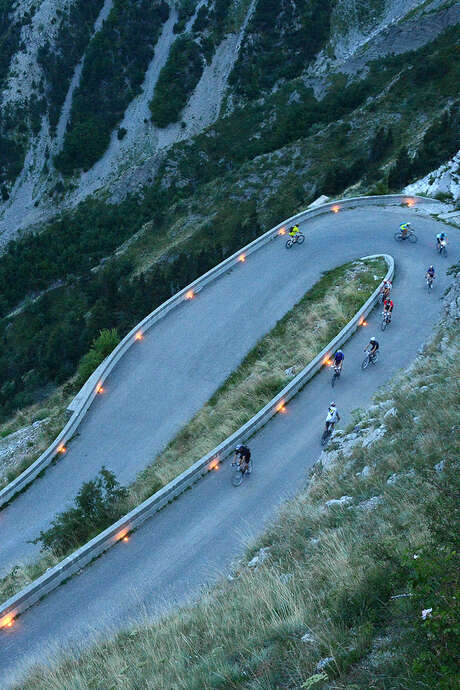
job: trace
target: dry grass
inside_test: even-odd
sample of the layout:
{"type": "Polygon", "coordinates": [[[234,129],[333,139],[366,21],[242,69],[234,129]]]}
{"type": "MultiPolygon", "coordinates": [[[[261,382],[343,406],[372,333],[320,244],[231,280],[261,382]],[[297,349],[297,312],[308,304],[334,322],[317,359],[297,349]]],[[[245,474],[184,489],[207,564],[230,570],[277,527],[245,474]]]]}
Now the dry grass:
{"type": "MultiPolygon", "coordinates": [[[[445,491],[458,474],[458,437],[450,432],[458,422],[458,362],[457,331],[453,333],[450,347],[440,359],[437,344],[407,373],[378,395],[384,405],[361,418],[361,428],[383,423],[384,411],[394,404],[398,414],[385,420],[388,433],[365,451],[358,443],[350,458],[339,456],[326,472],[318,463],[309,488],[284,506],[278,518],[245,556],[246,563],[261,546],[270,546],[270,558],[254,571],[240,564],[232,581],[226,580],[204,594],[199,604],[179,610],[154,623],[147,622],[81,654],[69,655],[52,669],[37,669],[20,687],[26,690],[73,688],[182,688],[186,689],[245,688],[249,689],[302,688],[453,688],[456,680],[445,674],[439,678],[428,668],[418,675],[412,662],[421,652],[420,604],[410,597],[391,598],[410,591],[413,554],[439,547],[433,544],[433,508],[441,520],[448,511],[445,491]],[[352,508],[324,508],[324,501],[346,494],[354,497],[352,508]],[[371,512],[357,508],[359,502],[377,494],[384,500],[371,512]],[[444,488],[434,465],[444,458],[448,475],[444,488]],[[365,464],[373,470],[366,477],[356,477],[365,464]],[[429,390],[420,394],[416,386],[429,381],[429,390]],[[395,484],[386,481],[396,471],[400,479],[395,484]],[[321,669],[317,664],[328,656],[333,659],[321,669]],[[300,639],[308,632],[309,640],[300,639]]],[[[429,603],[436,609],[437,588],[429,603]]]]}
{"type": "Polygon", "coordinates": [[[0,469],[0,490],[18,476],[34,462],[48,447],[60,432],[70,417],[66,410],[73,396],[66,392],[66,386],[61,386],[44,402],[37,403],[17,412],[6,422],[0,425],[0,439],[7,439],[10,434],[30,426],[35,422],[45,420],[38,434],[33,434],[24,451],[17,452],[12,461],[0,469]]]}
{"type": "Polygon", "coordinates": [[[352,317],[373,291],[378,283],[373,277],[382,278],[386,272],[386,264],[382,258],[370,261],[347,264],[328,272],[278,324],[272,331],[259,342],[242,363],[210,400],[164,450],[140,475],[130,488],[130,496],[125,509],[131,509],[174,478],[215,447],[244,424],[273,398],[293,378],[286,370],[293,368],[296,374],[301,371],[352,317]]]}

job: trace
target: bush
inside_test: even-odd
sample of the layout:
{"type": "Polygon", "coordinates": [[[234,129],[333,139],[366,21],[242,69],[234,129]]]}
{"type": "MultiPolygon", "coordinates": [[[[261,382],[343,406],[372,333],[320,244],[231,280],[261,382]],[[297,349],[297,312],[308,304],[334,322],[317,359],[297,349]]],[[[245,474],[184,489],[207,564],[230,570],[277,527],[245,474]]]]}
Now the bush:
{"type": "Polygon", "coordinates": [[[79,365],[77,373],[77,385],[82,386],[104,359],[110,354],[120,341],[118,334],[116,329],[104,329],[94,341],[91,348],[88,353],[84,355],[79,365]]]}
{"type": "Polygon", "coordinates": [[[153,122],[159,127],[165,127],[169,124],[179,120],[181,112],[199,80],[204,68],[204,60],[199,45],[187,35],[177,39],[172,47],[167,61],[160,73],[155,89],[154,96],[150,104],[153,122]]]}
{"type": "Polygon", "coordinates": [[[83,484],[75,499],[76,506],[58,514],[48,530],[40,532],[40,536],[32,543],[42,543],[42,551],[50,551],[57,556],[63,556],[86,542],[122,516],[123,512],[120,506],[127,493],[126,489],[119,484],[114,474],[103,466],[98,476],[94,479],[83,484]]]}

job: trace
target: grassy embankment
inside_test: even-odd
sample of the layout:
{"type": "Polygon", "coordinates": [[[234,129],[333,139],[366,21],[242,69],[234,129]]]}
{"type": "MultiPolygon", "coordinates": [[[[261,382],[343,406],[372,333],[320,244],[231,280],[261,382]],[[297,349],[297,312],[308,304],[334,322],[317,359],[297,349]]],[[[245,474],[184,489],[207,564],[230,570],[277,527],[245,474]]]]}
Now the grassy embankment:
{"type": "MultiPolygon", "coordinates": [[[[374,276],[380,280],[386,273],[386,265],[383,259],[349,263],[327,272],[306,294],[302,299],[248,355],[242,363],[200,411],[167,447],[139,476],[129,488],[127,499],[121,500],[117,509],[110,506],[110,521],[107,526],[140,503],[191,465],[246,422],[288,383],[292,375],[285,370],[293,366],[298,374],[350,319],[368,298],[378,283],[374,276]]],[[[47,548],[43,557],[28,564],[15,566],[11,572],[0,581],[0,598],[3,602],[57,562],[57,555],[62,558],[103,529],[100,525],[96,532],[92,526],[95,518],[92,512],[90,521],[83,513],[79,522],[88,526],[86,534],[77,530],[74,523],[58,530],[54,551],[47,548]]],[[[106,510],[108,506],[101,506],[101,510],[106,510]]]]}
{"type": "Polygon", "coordinates": [[[284,506],[278,518],[245,556],[246,563],[261,546],[270,547],[269,558],[253,570],[240,564],[231,581],[225,580],[203,595],[201,602],[92,647],[88,652],[62,658],[54,669],[37,669],[20,685],[23,690],[70,687],[177,688],[320,688],[329,690],[367,688],[450,690],[458,686],[459,589],[458,546],[459,523],[458,420],[458,327],[449,332],[449,342],[442,347],[440,334],[411,367],[377,395],[376,404],[356,419],[362,433],[383,425],[385,435],[364,449],[358,437],[356,447],[334,453],[330,465],[316,463],[310,484],[300,495],[284,506]],[[327,500],[348,496],[348,501],[327,506],[327,500]]]}

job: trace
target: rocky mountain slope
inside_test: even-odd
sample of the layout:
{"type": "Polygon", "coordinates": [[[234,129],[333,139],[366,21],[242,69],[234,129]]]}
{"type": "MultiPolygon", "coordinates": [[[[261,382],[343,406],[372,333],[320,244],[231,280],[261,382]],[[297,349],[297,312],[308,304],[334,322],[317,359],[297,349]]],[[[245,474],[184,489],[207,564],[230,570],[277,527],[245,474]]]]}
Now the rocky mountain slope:
{"type": "Polygon", "coordinates": [[[102,328],[117,329],[120,336],[169,296],[269,227],[304,207],[321,194],[334,196],[402,191],[439,194],[451,203],[458,195],[458,152],[460,148],[460,3],[449,0],[295,0],[179,0],[169,3],[161,0],[5,0],[0,3],[0,250],[0,420],[64,387],[102,328]]]}
{"type": "MultiPolygon", "coordinates": [[[[293,3],[282,0],[177,0],[169,6],[162,0],[151,3],[140,0],[7,0],[0,14],[1,63],[0,174],[2,201],[0,208],[0,234],[3,242],[30,224],[40,222],[98,192],[118,201],[127,193],[153,183],[173,145],[183,141],[191,142],[215,121],[238,110],[255,106],[264,109],[267,99],[297,78],[321,99],[334,83],[334,75],[345,74],[348,80],[366,75],[370,61],[418,49],[459,21],[460,4],[446,0],[367,0],[363,1],[301,0],[293,3]],[[174,114],[162,122],[150,108],[172,101],[174,114]],[[188,57],[180,64],[180,51],[188,57]],[[171,91],[173,82],[180,86],[171,91]]],[[[290,96],[295,104],[301,96],[295,90],[290,96]]],[[[263,127],[252,136],[262,136],[263,127]]]]}

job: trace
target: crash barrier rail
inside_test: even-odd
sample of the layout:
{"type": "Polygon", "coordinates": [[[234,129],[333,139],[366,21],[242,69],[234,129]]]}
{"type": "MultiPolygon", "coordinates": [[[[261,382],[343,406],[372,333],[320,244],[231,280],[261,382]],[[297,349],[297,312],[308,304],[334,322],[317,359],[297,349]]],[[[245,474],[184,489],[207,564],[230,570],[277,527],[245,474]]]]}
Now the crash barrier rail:
{"type": "Polygon", "coordinates": [[[148,315],[129,332],[93,374],[75,397],[68,409],[72,411],[72,416],[54,442],[44,451],[40,457],[15,479],[0,491],[0,508],[6,504],[18,493],[24,490],[42,471],[66,452],[67,444],[77,431],[93,401],[102,390],[104,382],[125,353],[158,321],[163,318],[173,309],[179,306],[202,290],[205,286],[243,261],[251,254],[277,237],[286,233],[287,227],[295,223],[299,223],[326,213],[337,213],[342,210],[367,205],[396,205],[401,204],[411,207],[440,203],[428,198],[396,194],[392,195],[350,198],[345,200],[328,202],[314,208],[305,210],[287,219],[253,241],[184,288],[148,315]]]}
{"type": "MultiPolygon", "coordinates": [[[[11,625],[15,618],[73,574],[78,571],[102,553],[120,541],[128,538],[128,534],[157,512],[210,471],[216,469],[222,461],[232,453],[236,444],[245,441],[277,414],[284,411],[286,405],[322,367],[328,360],[332,353],[346,341],[359,327],[378,301],[381,283],[351,320],[327,346],[275,397],[243,426],[185,471],[130,512],[32,583],[0,606],[0,628],[11,625]]],[[[394,275],[394,259],[390,255],[378,254],[362,258],[367,259],[383,257],[388,267],[385,279],[392,280],[394,275]]]]}

